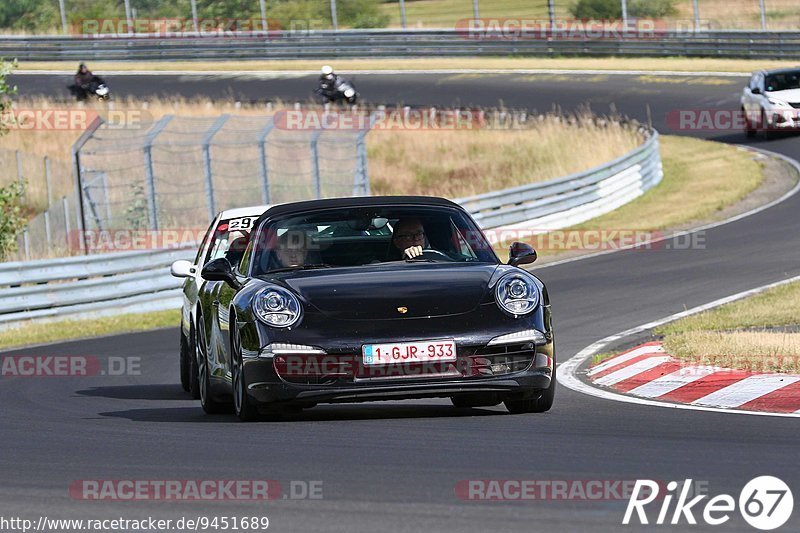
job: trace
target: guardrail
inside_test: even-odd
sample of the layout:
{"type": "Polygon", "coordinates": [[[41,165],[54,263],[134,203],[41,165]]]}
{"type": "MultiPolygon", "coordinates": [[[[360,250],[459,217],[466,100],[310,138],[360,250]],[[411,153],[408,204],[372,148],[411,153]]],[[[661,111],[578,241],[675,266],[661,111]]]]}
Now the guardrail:
{"type": "Polygon", "coordinates": [[[167,60],[314,59],[381,57],[484,56],[677,56],[766,59],[800,59],[800,31],[671,31],[614,38],[550,38],[486,34],[470,35],[466,29],[408,30],[373,30],[310,31],[304,32],[271,32],[267,34],[234,37],[216,36],[187,36],[175,37],[136,34],[132,36],[77,36],[0,37],[0,57],[31,61],[78,60],[167,60]]]}
{"type": "Polygon", "coordinates": [[[634,150],[610,162],[586,171],[543,182],[483,194],[455,200],[467,209],[483,229],[502,227],[527,228],[537,230],[553,230],[577,224],[613,210],[637,197],[660,182],[663,176],[659,147],[659,135],[654,129],[646,141],[634,150]]]}
{"type": "MultiPolygon", "coordinates": [[[[46,321],[68,317],[72,318],[129,312],[144,312],[181,307],[181,280],[170,277],[168,266],[177,259],[190,259],[195,250],[183,248],[140,252],[123,252],[22,262],[0,263],[0,286],[4,294],[0,302],[0,330],[27,321],[46,321]]],[[[660,182],[662,175],[657,132],[653,131],[644,143],[626,155],[591,170],[543,182],[455,200],[467,209],[485,230],[501,226],[540,230],[555,229],[578,223],[614,209],[632,200],[660,182]]]]}
{"type": "Polygon", "coordinates": [[[45,321],[67,317],[74,318],[83,316],[153,311],[181,307],[180,280],[169,275],[168,268],[176,259],[189,259],[196,253],[191,248],[113,253],[21,262],[0,263],[0,285],[4,295],[0,302],[0,329],[14,326],[26,321],[45,321]]]}

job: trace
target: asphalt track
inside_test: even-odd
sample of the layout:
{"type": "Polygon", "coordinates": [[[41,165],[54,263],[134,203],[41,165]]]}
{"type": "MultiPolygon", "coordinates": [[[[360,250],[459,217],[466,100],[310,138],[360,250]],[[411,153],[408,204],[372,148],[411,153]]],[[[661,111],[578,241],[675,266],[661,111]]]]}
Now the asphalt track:
{"type": "MultiPolygon", "coordinates": [[[[798,420],[654,408],[593,398],[559,387],[554,409],[545,415],[510,416],[501,408],[457,411],[444,401],[391,402],[349,406],[319,406],[291,420],[241,425],[230,416],[205,416],[177,385],[177,330],[164,330],[13,351],[9,354],[124,356],[141,357],[141,376],[64,378],[3,378],[0,382],[0,511],[2,516],[98,518],[105,517],[268,516],[275,531],[575,531],[704,530],[701,526],[620,527],[626,501],[571,501],[479,502],[459,500],[453,489],[461,479],[599,480],[681,480],[688,478],[708,483],[709,493],[737,495],[747,481],[759,475],[777,475],[799,494],[798,420]],[[79,479],[263,479],[323,481],[322,500],[254,502],[87,502],[71,499],[66,488],[79,479]]],[[[764,212],[707,231],[705,249],[677,250],[670,240],[657,250],[620,252],[539,269],[552,294],[559,357],[563,361],[601,337],[748,289],[800,274],[799,194],[764,212]]],[[[673,109],[736,108],[742,79],[650,78],[635,76],[492,76],[386,75],[357,77],[358,89],[374,102],[416,105],[506,106],[542,110],[558,106],[566,110],[588,104],[600,114],[612,109],[652,123],[664,133],[694,134],[726,142],[745,143],[742,133],[672,131],[665,117],[673,109]]],[[[308,92],[312,77],[259,80],[239,78],[116,76],[109,81],[116,95],[182,94],[254,100],[288,99],[308,92]]],[[[14,76],[22,94],[64,94],[62,77],[14,76]]],[[[771,141],[753,140],[753,144],[800,160],[800,138],[786,137],[771,141]]],[[[716,531],[751,531],[742,518],[736,514],[716,531]]],[[[784,530],[800,530],[800,515],[796,512],[784,530]]]]}

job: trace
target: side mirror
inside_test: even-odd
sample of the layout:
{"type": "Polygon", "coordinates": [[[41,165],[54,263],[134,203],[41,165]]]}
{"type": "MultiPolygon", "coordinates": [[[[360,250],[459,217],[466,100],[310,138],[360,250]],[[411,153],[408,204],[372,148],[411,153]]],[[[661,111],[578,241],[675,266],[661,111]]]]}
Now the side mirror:
{"type": "Polygon", "coordinates": [[[512,266],[517,266],[525,264],[529,264],[535,262],[537,258],[537,254],[533,247],[524,243],[519,242],[515,242],[511,244],[509,251],[509,259],[508,264],[512,266]]]}
{"type": "Polygon", "coordinates": [[[756,95],[761,94],[761,92],[760,88],[756,87],[751,89],[751,94],[755,94],[756,95]]]}
{"type": "Polygon", "coordinates": [[[171,265],[170,270],[172,276],[180,278],[185,278],[193,276],[196,272],[194,265],[190,261],[184,260],[177,260],[171,265]]]}
{"type": "Polygon", "coordinates": [[[241,286],[233,273],[232,267],[226,258],[221,257],[211,261],[204,265],[201,272],[202,278],[208,281],[223,281],[227,283],[233,288],[238,290],[241,286]]]}

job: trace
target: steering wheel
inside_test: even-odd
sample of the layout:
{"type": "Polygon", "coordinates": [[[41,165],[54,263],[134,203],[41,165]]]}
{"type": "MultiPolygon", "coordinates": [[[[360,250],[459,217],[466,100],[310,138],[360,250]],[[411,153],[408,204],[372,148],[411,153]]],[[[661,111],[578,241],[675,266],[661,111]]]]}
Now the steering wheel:
{"type": "Polygon", "coordinates": [[[444,253],[438,250],[432,249],[423,249],[422,254],[414,259],[421,258],[425,259],[434,260],[439,259],[439,260],[443,259],[447,261],[454,261],[451,257],[444,253]]]}

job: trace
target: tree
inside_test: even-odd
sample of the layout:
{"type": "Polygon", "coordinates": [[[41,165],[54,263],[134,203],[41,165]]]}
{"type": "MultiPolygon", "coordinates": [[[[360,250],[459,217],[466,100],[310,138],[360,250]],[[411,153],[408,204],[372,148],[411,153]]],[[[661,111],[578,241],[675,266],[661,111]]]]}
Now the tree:
{"type": "MultiPolygon", "coordinates": [[[[24,195],[24,183],[13,182],[8,185],[0,188],[0,260],[4,260],[8,253],[16,249],[16,236],[25,221],[22,202],[24,195]]],[[[0,137],[8,132],[8,117],[7,112],[11,106],[11,97],[16,91],[16,87],[9,86],[6,79],[8,75],[16,66],[16,62],[10,63],[0,60],[0,137]]]]}

